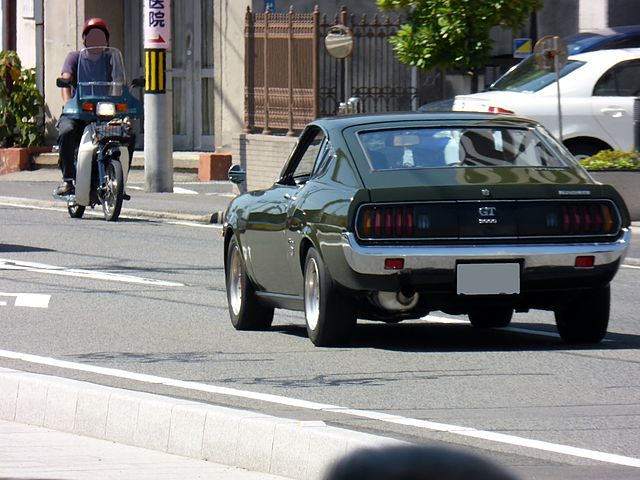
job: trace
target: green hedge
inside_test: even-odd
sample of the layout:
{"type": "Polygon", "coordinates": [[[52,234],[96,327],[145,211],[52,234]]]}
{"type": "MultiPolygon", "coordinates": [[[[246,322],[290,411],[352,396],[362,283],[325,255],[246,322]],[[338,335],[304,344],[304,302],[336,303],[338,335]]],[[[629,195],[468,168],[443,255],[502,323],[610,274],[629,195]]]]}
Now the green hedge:
{"type": "Polygon", "coordinates": [[[604,150],[591,157],[582,159],[580,161],[583,167],[584,167],[588,170],[640,170],[640,160],[636,151],[629,152],[618,150],[604,150]]]}

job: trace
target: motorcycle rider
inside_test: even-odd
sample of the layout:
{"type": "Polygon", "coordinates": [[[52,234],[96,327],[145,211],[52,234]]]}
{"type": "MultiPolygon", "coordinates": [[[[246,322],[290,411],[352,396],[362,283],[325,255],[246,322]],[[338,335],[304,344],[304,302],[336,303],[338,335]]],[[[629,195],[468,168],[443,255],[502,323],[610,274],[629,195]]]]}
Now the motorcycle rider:
{"type": "MultiPolygon", "coordinates": [[[[62,113],[56,125],[58,132],[59,159],[58,163],[62,173],[63,181],[54,192],[60,196],[73,194],[75,190],[74,183],[76,175],[75,156],[82,137],[83,131],[87,124],[82,120],[71,118],[62,113]]],[[[99,18],[90,18],[85,23],[82,33],[83,43],[86,48],[108,47],[109,37],[109,31],[105,22],[99,18]]],[[[73,51],[68,54],[62,68],[62,78],[71,81],[72,87],[61,88],[62,98],[65,103],[71,99],[77,85],[80,51],[73,51]]],[[[135,136],[133,136],[129,148],[129,160],[130,162],[135,144],[135,136]]],[[[83,71],[83,78],[92,73],[83,71]]],[[[89,64],[86,61],[83,65],[89,64]]]]}

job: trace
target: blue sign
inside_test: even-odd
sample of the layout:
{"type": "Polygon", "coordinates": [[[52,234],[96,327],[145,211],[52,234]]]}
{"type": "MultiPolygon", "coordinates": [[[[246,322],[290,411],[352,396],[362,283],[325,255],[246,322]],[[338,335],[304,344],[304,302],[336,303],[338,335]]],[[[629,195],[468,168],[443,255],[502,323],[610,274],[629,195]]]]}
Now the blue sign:
{"type": "Polygon", "coordinates": [[[275,0],[264,0],[264,7],[263,11],[265,12],[274,13],[275,11],[275,0]]]}
{"type": "Polygon", "coordinates": [[[532,51],[532,38],[515,38],[513,41],[513,54],[514,58],[525,58],[531,55],[532,51]]]}

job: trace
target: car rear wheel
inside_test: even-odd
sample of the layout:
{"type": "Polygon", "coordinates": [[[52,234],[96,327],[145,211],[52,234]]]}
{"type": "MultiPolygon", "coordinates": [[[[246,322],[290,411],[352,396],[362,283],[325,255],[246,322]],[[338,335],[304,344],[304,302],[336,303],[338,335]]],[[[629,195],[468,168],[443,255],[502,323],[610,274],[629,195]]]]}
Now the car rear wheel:
{"type": "Polygon", "coordinates": [[[238,330],[266,330],[272,325],[274,309],[261,304],[255,293],[255,289],[247,275],[245,265],[236,239],[232,238],[228,246],[225,278],[229,311],[232,325],[238,330]]]}
{"type": "Polygon", "coordinates": [[[472,325],[477,328],[493,328],[491,327],[499,328],[508,326],[510,324],[513,314],[513,309],[507,308],[486,308],[488,309],[477,310],[469,313],[468,316],[472,325]]]}
{"type": "Polygon", "coordinates": [[[348,343],[353,333],[357,321],[355,309],[353,303],[338,291],[317,250],[310,248],[307,254],[304,269],[304,306],[306,326],[309,338],[316,346],[340,346],[348,343]]]}
{"type": "Polygon", "coordinates": [[[610,304],[610,286],[582,292],[555,312],[556,325],[561,338],[567,343],[599,343],[606,334],[609,320],[610,304]]]}

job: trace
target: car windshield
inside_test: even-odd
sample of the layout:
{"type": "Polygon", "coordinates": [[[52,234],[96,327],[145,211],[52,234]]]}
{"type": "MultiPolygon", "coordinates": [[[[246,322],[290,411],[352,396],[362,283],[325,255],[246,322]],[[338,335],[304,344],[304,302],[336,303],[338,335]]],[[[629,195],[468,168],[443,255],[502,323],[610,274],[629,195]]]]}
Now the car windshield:
{"type": "MultiPolygon", "coordinates": [[[[546,71],[536,65],[532,55],[510,70],[490,86],[488,90],[493,91],[535,92],[540,90],[551,84],[555,81],[556,76],[554,72],[546,71]]],[[[560,79],[584,65],[584,62],[570,60],[560,71],[560,79]]]]}
{"type": "Polygon", "coordinates": [[[590,32],[583,32],[567,37],[565,40],[567,44],[567,50],[569,55],[579,53],[587,50],[594,45],[599,42],[604,38],[603,35],[598,34],[590,32]]]}
{"type": "Polygon", "coordinates": [[[519,129],[502,127],[494,128],[483,127],[465,128],[438,128],[427,127],[423,128],[389,129],[359,132],[358,136],[372,171],[380,171],[400,169],[435,168],[452,168],[462,166],[486,167],[566,167],[567,163],[547,146],[547,141],[533,129],[519,129]]]}
{"type": "Polygon", "coordinates": [[[114,48],[106,47],[83,48],[80,52],[78,63],[78,81],[79,97],[82,99],[95,98],[116,97],[122,95],[125,82],[125,76],[123,62],[120,51],[114,48]]]}

